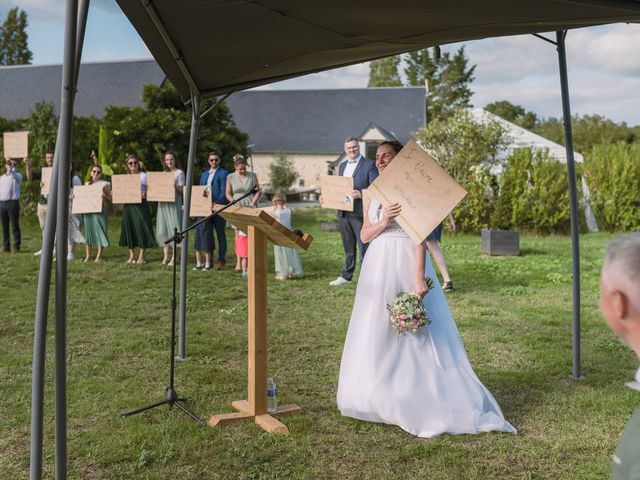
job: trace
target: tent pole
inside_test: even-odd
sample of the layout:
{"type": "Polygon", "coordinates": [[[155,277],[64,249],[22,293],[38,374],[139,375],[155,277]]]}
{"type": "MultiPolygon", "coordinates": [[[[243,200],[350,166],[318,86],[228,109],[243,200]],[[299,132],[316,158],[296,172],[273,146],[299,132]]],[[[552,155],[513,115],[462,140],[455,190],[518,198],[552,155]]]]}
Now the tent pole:
{"type": "Polygon", "coordinates": [[[567,171],[569,191],[572,247],[573,281],[573,361],[571,378],[575,380],[583,379],[580,369],[580,269],[579,234],[576,177],[573,150],[572,128],[569,95],[565,44],[566,30],[556,32],[562,100],[567,166],[567,171]]]}
{"type": "MultiPolygon", "coordinates": [[[[182,231],[186,230],[189,226],[189,215],[195,158],[197,145],[198,132],[200,117],[200,95],[192,93],[192,117],[190,137],[187,169],[185,182],[184,203],[184,207],[182,215],[182,231]]],[[[186,358],[185,346],[186,328],[186,294],[189,236],[185,233],[181,248],[180,273],[180,294],[179,317],[179,338],[178,359],[183,360],[186,358]]]]}

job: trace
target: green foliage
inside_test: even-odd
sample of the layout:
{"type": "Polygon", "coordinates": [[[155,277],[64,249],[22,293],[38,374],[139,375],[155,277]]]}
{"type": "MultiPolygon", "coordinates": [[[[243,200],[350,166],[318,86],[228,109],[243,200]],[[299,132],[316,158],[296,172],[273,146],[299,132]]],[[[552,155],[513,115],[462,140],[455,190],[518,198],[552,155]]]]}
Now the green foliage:
{"type": "Polygon", "coordinates": [[[73,122],[72,153],[72,161],[74,166],[82,173],[89,172],[93,164],[92,154],[97,150],[99,141],[99,134],[100,122],[95,116],[89,117],[74,117],[73,122]]]}
{"type": "Polygon", "coordinates": [[[37,102],[34,109],[28,118],[26,127],[29,131],[30,158],[33,166],[43,166],[45,153],[48,151],[54,151],[58,127],[58,119],[54,112],[54,105],[50,102],[37,102]]]}
{"type": "MultiPolygon", "coordinates": [[[[181,166],[186,166],[192,115],[190,107],[183,104],[174,86],[168,81],[161,86],[145,85],[143,95],[144,108],[112,107],[107,109],[103,124],[113,144],[115,160],[114,171],[125,172],[124,160],[127,154],[133,153],[139,156],[147,169],[159,171],[162,167],[162,157],[165,151],[175,151],[181,166]]],[[[236,153],[247,155],[247,146],[248,136],[237,128],[225,103],[220,101],[201,121],[199,127],[196,158],[205,159],[209,151],[216,150],[221,153],[223,166],[228,169],[232,169],[232,156],[236,153]]],[[[213,100],[203,101],[201,108],[203,112],[213,104],[213,100]]]]}
{"type": "Polygon", "coordinates": [[[483,165],[474,165],[470,167],[468,175],[459,183],[468,191],[467,195],[455,211],[456,227],[463,231],[469,231],[478,232],[482,229],[490,226],[489,222],[495,188],[495,178],[490,172],[488,167],[483,165]]]}
{"type": "Polygon", "coordinates": [[[27,15],[25,11],[20,11],[18,6],[8,11],[7,17],[0,30],[0,65],[15,65],[30,64],[33,57],[32,53],[28,47],[28,35],[26,29],[28,24],[27,19],[27,15]]]}
{"type": "Polygon", "coordinates": [[[295,169],[293,164],[284,152],[276,152],[274,161],[269,164],[269,173],[270,189],[274,192],[283,193],[287,192],[292,183],[299,177],[298,173],[295,169]]]}
{"type": "Polygon", "coordinates": [[[408,53],[404,58],[406,65],[405,74],[408,86],[424,86],[427,81],[429,94],[427,108],[427,118],[431,121],[435,119],[445,119],[454,114],[457,109],[470,107],[470,99],[473,93],[469,86],[474,79],[475,66],[468,67],[463,45],[452,55],[448,52],[441,54],[439,47],[434,48],[432,52],[428,49],[420,50],[408,53]]]}
{"type": "Polygon", "coordinates": [[[533,112],[525,110],[522,106],[513,104],[507,101],[496,101],[485,106],[484,109],[504,119],[529,130],[533,130],[538,122],[538,116],[533,112]]]}
{"type": "Polygon", "coordinates": [[[640,144],[631,144],[618,143],[597,145],[585,157],[585,176],[591,195],[591,204],[598,223],[599,228],[609,231],[630,231],[640,229],[640,144]]]}
{"type": "Polygon", "coordinates": [[[465,182],[472,166],[479,165],[490,167],[496,164],[499,153],[506,148],[510,140],[505,129],[498,121],[490,120],[485,123],[476,122],[468,111],[458,109],[452,116],[446,119],[436,119],[431,121],[427,127],[414,133],[416,138],[439,162],[442,167],[454,178],[460,183],[465,182]]]}
{"type": "Polygon", "coordinates": [[[398,55],[388,57],[376,60],[370,61],[370,69],[368,87],[400,87],[402,84],[399,74],[398,69],[401,59],[402,58],[398,55]]]}

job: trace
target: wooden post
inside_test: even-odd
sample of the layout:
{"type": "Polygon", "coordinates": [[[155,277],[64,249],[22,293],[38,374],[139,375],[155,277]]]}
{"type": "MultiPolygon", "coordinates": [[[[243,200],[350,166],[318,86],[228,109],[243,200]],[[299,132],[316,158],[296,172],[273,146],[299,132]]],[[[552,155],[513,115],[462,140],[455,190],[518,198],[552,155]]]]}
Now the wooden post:
{"type": "Polygon", "coordinates": [[[250,224],[248,228],[249,242],[248,299],[248,390],[249,412],[253,415],[259,415],[267,413],[267,400],[266,396],[267,388],[267,240],[266,235],[250,224]]]}

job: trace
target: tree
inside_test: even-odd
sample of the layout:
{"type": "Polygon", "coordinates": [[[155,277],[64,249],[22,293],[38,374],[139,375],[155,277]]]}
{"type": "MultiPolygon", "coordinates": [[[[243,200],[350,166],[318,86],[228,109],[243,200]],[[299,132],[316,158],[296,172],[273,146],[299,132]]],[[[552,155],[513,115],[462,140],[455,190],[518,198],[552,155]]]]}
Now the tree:
{"type": "MultiPolygon", "coordinates": [[[[113,143],[115,159],[113,166],[116,172],[125,171],[124,158],[131,153],[138,155],[148,169],[159,170],[162,166],[162,156],[168,149],[175,152],[183,167],[186,163],[188,153],[191,119],[191,109],[182,102],[174,86],[169,82],[165,82],[162,86],[146,85],[143,92],[144,107],[131,108],[127,107],[111,107],[107,109],[103,124],[107,132],[108,141],[113,143]]],[[[228,169],[233,169],[232,156],[237,153],[247,156],[247,148],[248,136],[237,128],[225,103],[220,101],[200,122],[196,158],[206,159],[208,151],[217,150],[222,157],[222,165],[228,169]]],[[[202,112],[213,104],[213,100],[202,101],[202,112]]]]}
{"type": "Polygon", "coordinates": [[[497,164],[499,155],[508,145],[510,140],[506,131],[499,122],[494,120],[483,123],[474,121],[469,112],[464,110],[456,110],[448,120],[438,118],[430,122],[428,126],[415,133],[417,139],[439,162],[442,167],[454,178],[460,183],[466,180],[473,166],[484,166],[489,168],[497,164]]]}
{"type": "Polygon", "coordinates": [[[284,152],[276,152],[275,157],[275,161],[269,165],[269,174],[271,190],[277,193],[286,193],[290,186],[299,176],[292,163],[284,152]]]}
{"type": "Polygon", "coordinates": [[[398,71],[401,57],[398,55],[370,61],[370,72],[369,76],[368,87],[400,87],[402,84],[398,71]]]}
{"type": "Polygon", "coordinates": [[[17,6],[9,11],[7,17],[0,30],[0,65],[15,65],[30,64],[33,57],[32,53],[28,47],[28,36],[26,30],[28,24],[27,19],[27,15],[25,11],[20,11],[17,6]]]}
{"type": "Polygon", "coordinates": [[[37,165],[44,160],[45,152],[54,150],[57,135],[58,119],[54,111],[54,105],[50,102],[37,102],[27,121],[27,128],[29,132],[30,157],[34,165],[37,165]]]}
{"type": "Polygon", "coordinates": [[[405,73],[408,86],[424,86],[426,81],[429,94],[427,109],[427,119],[439,118],[444,119],[452,115],[457,109],[469,107],[472,92],[469,86],[474,79],[475,66],[468,67],[463,45],[452,56],[448,51],[441,55],[438,46],[432,50],[426,49],[408,53],[405,57],[405,73]]]}
{"type": "Polygon", "coordinates": [[[505,100],[493,102],[485,106],[485,110],[486,110],[506,120],[529,130],[533,130],[536,126],[538,122],[538,117],[534,112],[526,111],[523,106],[513,104],[505,100]]]}

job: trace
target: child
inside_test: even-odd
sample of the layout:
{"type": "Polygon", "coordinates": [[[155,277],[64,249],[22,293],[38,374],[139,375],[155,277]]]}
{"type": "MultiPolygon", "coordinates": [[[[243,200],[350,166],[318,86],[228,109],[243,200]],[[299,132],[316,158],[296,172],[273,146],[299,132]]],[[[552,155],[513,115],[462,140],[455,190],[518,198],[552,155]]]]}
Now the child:
{"type": "MultiPolygon", "coordinates": [[[[297,278],[302,278],[304,275],[299,254],[297,250],[276,245],[274,248],[276,279],[281,280],[297,278]]],[[[273,198],[273,206],[269,213],[280,223],[291,230],[291,211],[286,205],[286,197],[282,194],[275,194],[273,198]]]]}
{"type": "Polygon", "coordinates": [[[240,262],[242,271],[242,276],[247,279],[248,275],[248,236],[238,228],[237,233],[235,240],[235,254],[238,258],[240,262]]]}

